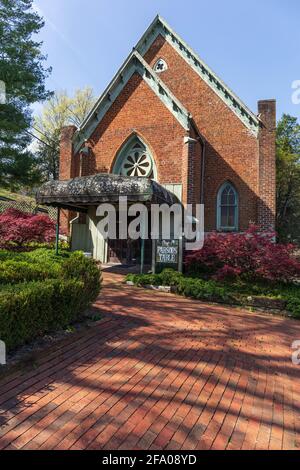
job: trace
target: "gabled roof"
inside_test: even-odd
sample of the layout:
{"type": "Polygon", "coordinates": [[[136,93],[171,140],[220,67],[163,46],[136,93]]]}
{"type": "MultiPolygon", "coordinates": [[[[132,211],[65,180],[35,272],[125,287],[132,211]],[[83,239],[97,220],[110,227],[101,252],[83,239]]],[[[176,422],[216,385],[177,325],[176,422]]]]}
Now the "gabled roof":
{"type": "Polygon", "coordinates": [[[259,119],[231,90],[204,62],[191,47],[190,47],[175,33],[162,17],[161,18],[158,14],[137,44],[136,48],[143,57],[159,34],[163,36],[168,43],[172,45],[175,49],[184,59],[197,73],[214,91],[241,120],[256,136],[259,128],[259,119]]]}
{"type": "Polygon", "coordinates": [[[131,77],[136,72],[140,75],[164,104],[186,130],[190,128],[191,115],[147,63],[137,50],[133,50],[96,103],[75,134],[73,140],[75,153],[79,150],[85,140],[89,138],[112,104],[121,92],[131,77]]]}

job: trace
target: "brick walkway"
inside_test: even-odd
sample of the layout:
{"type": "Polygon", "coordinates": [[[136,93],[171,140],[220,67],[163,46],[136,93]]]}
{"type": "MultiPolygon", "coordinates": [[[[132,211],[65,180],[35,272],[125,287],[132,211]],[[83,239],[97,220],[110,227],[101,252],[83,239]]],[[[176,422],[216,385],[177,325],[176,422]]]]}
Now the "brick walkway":
{"type": "Polygon", "coordinates": [[[105,273],[105,287],[95,307],[105,314],[103,320],[79,335],[75,341],[73,337],[40,358],[36,367],[3,379],[0,384],[0,448],[17,449],[203,449],[282,449],[300,448],[300,367],[291,363],[291,342],[300,338],[300,322],[197,302],[169,294],[159,293],[121,285],[119,275],[105,273]]]}

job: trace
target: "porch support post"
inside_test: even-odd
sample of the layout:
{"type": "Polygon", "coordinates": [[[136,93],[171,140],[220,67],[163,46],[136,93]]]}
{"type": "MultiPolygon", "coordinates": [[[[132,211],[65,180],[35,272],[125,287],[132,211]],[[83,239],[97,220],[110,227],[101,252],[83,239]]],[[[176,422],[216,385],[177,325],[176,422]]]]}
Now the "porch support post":
{"type": "Polygon", "coordinates": [[[184,241],[182,235],[181,236],[178,241],[179,245],[178,262],[178,271],[181,272],[183,271],[183,251],[184,241]]]}
{"type": "Polygon", "coordinates": [[[145,249],[145,239],[147,234],[146,233],[146,225],[147,225],[145,221],[142,216],[141,223],[141,259],[140,268],[140,272],[142,275],[144,271],[144,267],[145,249]]]}
{"type": "Polygon", "coordinates": [[[140,273],[143,274],[144,268],[144,257],[145,245],[145,241],[143,237],[141,240],[141,258],[140,273]]]}
{"type": "Polygon", "coordinates": [[[155,239],[151,239],[152,245],[152,273],[155,274],[156,270],[156,256],[155,258],[156,250],[156,241],[155,239]]]}
{"type": "Polygon", "coordinates": [[[60,219],[60,209],[58,206],[57,211],[57,215],[56,228],[56,232],[55,249],[55,254],[58,255],[59,249],[59,237],[60,219]]]}

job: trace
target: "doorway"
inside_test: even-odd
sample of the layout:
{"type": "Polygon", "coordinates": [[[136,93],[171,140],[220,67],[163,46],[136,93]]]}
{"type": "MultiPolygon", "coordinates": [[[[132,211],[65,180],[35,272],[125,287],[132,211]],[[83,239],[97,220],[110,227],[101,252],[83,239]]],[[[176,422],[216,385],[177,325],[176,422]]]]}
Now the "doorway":
{"type": "MultiPolygon", "coordinates": [[[[108,263],[119,263],[127,265],[135,265],[140,264],[141,260],[141,245],[142,247],[141,239],[134,240],[130,239],[120,239],[108,239],[108,263]]],[[[144,263],[151,265],[152,259],[152,239],[146,239],[144,245],[144,263]]],[[[119,218],[117,215],[117,234],[119,234],[119,218]]],[[[128,217],[128,225],[134,218],[132,217],[128,217]]]]}

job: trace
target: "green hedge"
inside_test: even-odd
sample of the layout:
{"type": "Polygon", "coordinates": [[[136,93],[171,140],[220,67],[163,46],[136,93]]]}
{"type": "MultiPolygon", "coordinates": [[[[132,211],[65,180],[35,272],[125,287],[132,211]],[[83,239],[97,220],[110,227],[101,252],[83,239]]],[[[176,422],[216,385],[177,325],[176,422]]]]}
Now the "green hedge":
{"type": "Polygon", "coordinates": [[[180,281],[185,277],[180,273],[171,269],[164,269],[161,273],[157,274],[128,274],[126,278],[127,280],[132,282],[135,284],[140,286],[151,285],[157,286],[162,285],[172,286],[176,285],[177,286],[180,281]]]}
{"type": "Polygon", "coordinates": [[[0,284],[14,284],[27,281],[42,280],[59,277],[60,266],[54,264],[50,266],[45,265],[37,263],[29,263],[26,261],[20,261],[8,260],[1,263],[0,280],[0,284]]]}
{"type": "Polygon", "coordinates": [[[88,299],[95,300],[100,290],[100,277],[99,270],[94,260],[84,257],[82,253],[78,252],[74,252],[71,257],[64,262],[61,267],[62,271],[62,279],[74,279],[82,281],[84,284],[84,294],[88,299]]]}
{"type": "Polygon", "coordinates": [[[222,283],[217,281],[204,279],[197,277],[186,276],[170,269],[166,269],[162,273],[156,274],[146,274],[144,275],[130,274],[125,278],[139,286],[151,285],[162,286],[174,286],[178,294],[202,300],[237,304],[247,304],[247,296],[258,296],[262,298],[283,300],[286,305],[286,309],[296,318],[300,318],[300,286],[293,284],[286,284],[248,283],[244,282],[230,283],[222,283]]]}
{"type": "Polygon", "coordinates": [[[43,249],[28,253],[12,253],[0,251],[0,339],[4,341],[8,351],[48,332],[64,327],[77,319],[92,301],[96,299],[101,287],[101,279],[99,269],[93,260],[85,258],[82,253],[65,253],[57,256],[50,250],[43,249]]]}
{"type": "Polygon", "coordinates": [[[2,267],[2,263],[7,262],[25,262],[31,264],[42,264],[45,266],[50,267],[53,265],[61,265],[63,261],[71,257],[76,254],[76,252],[72,253],[67,251],[60,251],[58,257],[53,250],[44,248],[40,248],[35,250],[26,252],[14,252],[0,249],[0,267],[2,267]]]}

